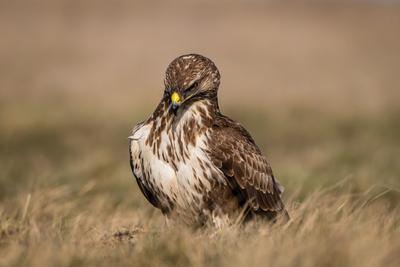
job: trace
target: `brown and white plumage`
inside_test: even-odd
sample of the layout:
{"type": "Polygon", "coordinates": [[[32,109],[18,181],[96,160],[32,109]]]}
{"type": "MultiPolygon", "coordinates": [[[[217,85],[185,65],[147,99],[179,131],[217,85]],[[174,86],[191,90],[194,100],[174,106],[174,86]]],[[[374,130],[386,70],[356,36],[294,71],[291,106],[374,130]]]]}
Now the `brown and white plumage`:
{"type": "Polygon", "coordinates": [[[151,204],[159,209],[170,218],[190,224],[204,224],[210,222],[218,225],[235,219],[242,211],[246,211],[246,219],[256,216],[274,218],[280,214],[287,214],[281,199],[282,188],[274,178],[271,167],[250,135],[241,125],[220,113],[217,95],[220,79],[219,71],[211,60],[199,55],[191,54],[179,57],[170,63],[166,71],[164,96],[154,112],[147,120],[135,126],[130,137],[130,157],[132,171],[142,192],[151,204]]]}

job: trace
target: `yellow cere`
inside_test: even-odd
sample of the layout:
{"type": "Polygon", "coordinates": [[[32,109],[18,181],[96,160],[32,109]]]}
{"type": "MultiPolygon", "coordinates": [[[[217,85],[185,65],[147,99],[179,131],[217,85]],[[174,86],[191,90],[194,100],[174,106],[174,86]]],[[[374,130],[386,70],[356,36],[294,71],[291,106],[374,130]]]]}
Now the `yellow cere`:
{"type": "Polygon", "coordinates": [[[177,92],[174,92],[173,94],[172,92],[171,99],[173,103],[177,103],[177,104],[181,103],[181,98],[177,92]]]}

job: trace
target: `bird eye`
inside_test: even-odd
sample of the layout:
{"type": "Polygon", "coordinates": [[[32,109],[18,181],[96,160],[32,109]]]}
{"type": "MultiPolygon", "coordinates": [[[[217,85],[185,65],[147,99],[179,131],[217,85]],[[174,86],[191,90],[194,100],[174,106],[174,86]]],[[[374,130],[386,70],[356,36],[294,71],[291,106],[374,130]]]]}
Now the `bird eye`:
{"type": "Polygon", "coordinates": [[[199,81],[195,81],[192,85],[185,90],[186,91],[190,91],[197,88],[199,84],[199,81]]]}

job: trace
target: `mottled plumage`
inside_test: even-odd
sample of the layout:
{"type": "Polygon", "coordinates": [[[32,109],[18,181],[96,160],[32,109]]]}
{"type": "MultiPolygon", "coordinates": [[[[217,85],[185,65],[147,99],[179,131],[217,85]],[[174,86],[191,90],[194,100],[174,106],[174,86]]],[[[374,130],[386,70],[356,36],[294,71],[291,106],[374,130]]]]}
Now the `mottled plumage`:
{"type": "Polygon", "coordinates": [[[203,225],[209,223],[220,225],[236,219],[241,213],[246,220],[255,216],[273,218],[280,214],[288,215],[281,200],[282,188],[274,177],[270,166],[250,135],[241,125],[220,113],[217,95],[220,79],[219,71],[211,60],[199,55],[191,54],[179,57],[170,63],[166,71],[164,95],[153,114],[145,121],[135,126],[130,137],[130,158],[132,171],[143,194],[153,206],[157,207],[169,218],[189,224],[203,225]]]}

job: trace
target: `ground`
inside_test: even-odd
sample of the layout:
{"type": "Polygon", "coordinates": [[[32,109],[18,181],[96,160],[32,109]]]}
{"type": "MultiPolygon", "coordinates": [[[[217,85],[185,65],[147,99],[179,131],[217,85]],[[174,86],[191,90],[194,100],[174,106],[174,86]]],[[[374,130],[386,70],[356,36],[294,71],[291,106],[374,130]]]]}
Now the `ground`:
{"type": "Polygon", "coordinates": [[[50,1],[44,6],[15,2],[1,5],[0,28],[4,34],[0,43],[0,213],[0,266],[108,266],[112,265],[177,266],[400,266],[400,105],[400,84],[397,73],[400,68],[399,6],[395,4],[304,4],[263,4],[256,1],[246,4],[182,3],[178,6],[141,4],[121,1],[111,5],[106,2],[50,1]],[[271,225],[259,222],[219,229],[193,229],[181,226],[167,228],[162,214],[151,206],[141,194],[130,171],[127,138],[133,125],[151,114],[162,94],[164,68],[175,56],[188,52],[202,53],[215,61],[222,74],[220,94],[222,112],[245,125],[270,161],[275,174],[285,187],[284,200],[293,219],[288,223],[271,225]]]}

